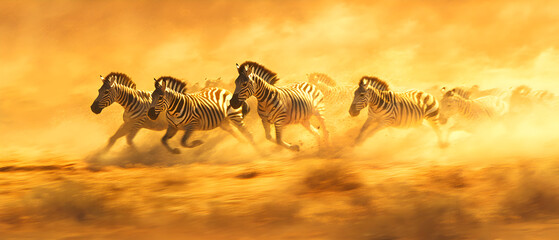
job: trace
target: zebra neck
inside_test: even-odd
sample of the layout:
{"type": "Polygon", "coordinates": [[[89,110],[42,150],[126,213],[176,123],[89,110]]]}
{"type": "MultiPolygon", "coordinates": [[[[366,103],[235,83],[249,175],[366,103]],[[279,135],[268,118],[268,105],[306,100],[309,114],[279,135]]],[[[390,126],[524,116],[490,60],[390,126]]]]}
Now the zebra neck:
{"type": "Polygon", "coordinates": [[[254,95],[257,99],[260,102],[264,101],[273,93],[277,92],[277,87],[259,78],[255,78],[256,85],[254,95]]]}
{"type": "Polygon", "coordinates": [[[170,114],[182,113],[184,109],[187,112],[193,112],[191,111],[194,107],[194,103],[193,98],[190,94],[183,94],[172,91],[166,91],[166,97],[168,101],[168,105],[167,112],[170,114]]]}
{"type": "Polygon", "coordinates": [[[459,109],[463,112],[461,112],[462,114],[466,114],[471,112],[472,102],[472,100],[463,99],[459,99],[462,101],[459,101],[459,109]]]}
{"type": "Polygon", "coordinates": [[[127,111],[131,111],[136,109],[146,103],[145,99],[141,98],[138,94],[137,90],[127,87],[118,85],[115,87],[117,95],[116,98],[116,102],[120,104],[127,111]]]}
{"type": "Polygon", "coordinates": [[[388,101],[390,93],[387,91],[380,91],[377,89],[370,89],[368,90],[369,98],[369,105],[372,106],[381,106],[383,105],[388,101]]]}

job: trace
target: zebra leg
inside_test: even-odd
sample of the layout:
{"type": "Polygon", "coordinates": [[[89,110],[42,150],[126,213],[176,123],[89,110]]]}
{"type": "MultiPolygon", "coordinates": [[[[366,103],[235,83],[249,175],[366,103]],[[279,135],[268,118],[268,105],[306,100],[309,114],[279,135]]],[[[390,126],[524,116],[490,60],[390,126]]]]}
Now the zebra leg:
{"type": "Polygon", "coordinates": [[[134,149],[135,149],[135,144],[134,146],[133,140],[136,135],[141,128],[145,121],[145,119],[142,119],[140,120],[134,124],[134,125],[127,135],[127,142],[130,147],[134,149]]]}
{"type": "Polygon", "coordinates": [[[320,128],[322,128],[323,140],[326,144],[328,147],[329,143],[329,133],[327,129],[326,128],[325,120],[321,113],[320,112],[316,112],[315,115],[318,119],[319,120],[320,128]]]}
{"type": "Polygon", "coordinates": [[[171,138],[177,133],[178,129],[174,127],[170,126],[168,126],[166,134],[162,137],[161,141],[162,143],[166,148],[166,149],[175,154],[179,154],[180,152],[181,151],[177,148],[172,148],[169,146],[167,141],[171,138]]]}
{"type": "Polygon", "coordinates": [[[433,129],[437,135],[438,139],[438,143],[440,148],[444,148],[448,146],[448,138],[450,134],[450,128],[447,132],[447,135],[446,142],[443,138],[443,136],[439,126],[438,122],[432,121],[428,121],[429,124],[433,129]]]}
{"type": "MultiPolygon", "coordinates": [[[[234,126],[244,135],[246,139],[248,139],[251,144],[254,145],[255,145],[255,143],[252,135],[248,130],[246,127],[246,126],[242,120],[242,119],[239,120],[235,119],[231,119],[233,123],[234,126]]],[[[269,131],[268,132],[269,134],[269,131]]]]}
{"type": "Polygon", "coordinates": [[[292,145],[287,143],[282,140],[282,127],[280,124],[276,123],[275,125],[276,135],[276,143],[281,146],[285,147],[293,151],[299,151],[300,149],[298,145],[294,144],[292,145]]]}
{"type": "Polygon", "coordinates": [[[262,122],[264,129],[266,137],[266,139],[272,141],[273,143],[273,139],[271,133],[271,129],[270,125],[272,124],[268,123],[265,119],[262,119],[262,122]]]}
{"type": "Polygon", "coordinates": [[[319,144],[321,143],[321,137],[319,131],[315,127],[311,125],[310,120],[306,120],[301,123],[308,131],[316,137],[319,144]]]}
{"type": "Polygon", "coordinates": [[[225,120],[221,123],[220,128],[234,136],[238,141],[243,142],[245,141],[231,128],[229,121],[225,120]]]}
{"type": "Polygon", "coordinates": [[[117,139],[118,139],[126,135],[130,130],[130,125],[128,122],[124,122],[115,133],[114,135],[110,137],[108,142],[105,148],[105,151],[108,151],[113,146],[117,139]]]}
{"type": "Polygon", "coordinates": [[[185,132],[182,138],[181,143],[182,146],[188,148],[193,148],[203,144],[203,141],[199,140],[192,141],[189,145],[187,142],[189,138],[192,134],[194,131],[192,127],[191,126],[187,126],[185,129],[185,132]]]}
{"type": "Polygon", "coordinates": [[[363,138],[368,129],[373,121],[373,119],[368,117],[361,129],[355,141],[355,144],[356,146],[361,144],[363,140],[363,138]]]}

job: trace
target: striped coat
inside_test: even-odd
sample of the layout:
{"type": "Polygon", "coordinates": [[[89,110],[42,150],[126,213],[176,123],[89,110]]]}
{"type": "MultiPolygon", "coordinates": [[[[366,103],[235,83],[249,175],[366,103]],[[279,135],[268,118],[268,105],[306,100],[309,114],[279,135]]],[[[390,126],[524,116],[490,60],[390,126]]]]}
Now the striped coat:
{"type": "Polygon", "coordinates": [[[360,144],[366,136],[371,135],[380,130],[387,127],[394,127],[407,128],[420,125],[425,121],[431,126],[438,136],[440,146],[443,147],[448,144],[443,141],[439,125],[439,102],[431,95],[422,91],[414,90],[403,92],[394,92],[389,90],[388,84],[381,80],[375,77],[364,76],[361,79],[358,87],[354,94],[354,98],[349,111],[351,116],[357,116],[361,110],[368,106],[368,117],[360,132],[356,139],[356,144],[360,144]]]}
{"type": "Polygon", "coordinates": [[[323,114],[324,108],[323,99],[323,95],[313,84],[307,83],[299,83],[284,87],[278,87],[274,85],[279,79],[276,74],[258,63],[252,62],[246,62],[241,65],[237,66],[239,75],[235,81],[236,87],[231,103],[232,107],[239,107],[247,99],[252,96],[256,97],[258,101],[258,113],[262,121],[265,131],[267,139],[272,140],[270,129],[270,125],[274,125],[276,134],[276,143],[291,150],[295,151],[299,151],[299,146],[287,143],[282,140],[282,130],[286,125],[293,124],[301,124],[314,135],[320,143],[328,141],[328,134],[324,122],[323,114]],[[313,115],[319,120],[322,130],[322,136],[315,127],[311,125],[310,120],[313,115]]]}

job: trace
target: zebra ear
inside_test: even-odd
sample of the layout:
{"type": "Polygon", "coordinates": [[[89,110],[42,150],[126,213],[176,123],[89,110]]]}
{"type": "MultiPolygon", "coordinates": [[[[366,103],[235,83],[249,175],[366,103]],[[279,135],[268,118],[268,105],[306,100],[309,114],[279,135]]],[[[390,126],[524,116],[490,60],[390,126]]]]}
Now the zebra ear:
{"type": "Polygon", "coordinates": [[[109,83],[111,87],[112,87],[115,82],[116,78],[116,76],[115,78],[114,76],[110,78],[109,83]]]}
{"type": "Polygon", "coordinates": [[[100,75],[100,78],[103,82],[104,80],[104,79],[102,75],[100,75]]]}
{"type": "Polygon", "coordinates": [[[236,63],[236,64],[237,69],[241,68],[240,67],[238,63],[236,63]]]}
{"type": "Polygon", "coordinates": [[[370,80],[365,78],[362,78],[360,81],[359,86],[362,87],[367,88],[370,82],[370,80]]]}
{"type": "Polygon", "coordinates": [[[446,87],[442,87],[440,91],[444,94],[445,92],[446,94],[447,89],[446,91],[446,87]]]}

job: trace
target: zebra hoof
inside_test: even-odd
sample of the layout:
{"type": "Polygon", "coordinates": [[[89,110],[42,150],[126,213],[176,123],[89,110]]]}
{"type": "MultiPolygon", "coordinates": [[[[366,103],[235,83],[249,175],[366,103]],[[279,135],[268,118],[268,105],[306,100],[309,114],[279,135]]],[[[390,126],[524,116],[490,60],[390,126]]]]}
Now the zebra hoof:
{"type": "Polygon", "coordinates": [[[189,144],[181,144],[185,147],[189,148],[193,148],[198,146],[204,143],[202,142],[204,141],[198,140],[193,140],[195,141],[191,141],[193,142],[189,144]]]}
{"type": "Polygon", "coordinates": [[[293,151],[298,152],[300,151],[300,147],[297,145],[292,145],[288,148],[293,151]]]}
{"type": "Polygon", "coordinates": [[[172,149],[171,148],[171,153],[176,154],[180,154],[181,153],[180,149],[176,148],[172,149]]]}

